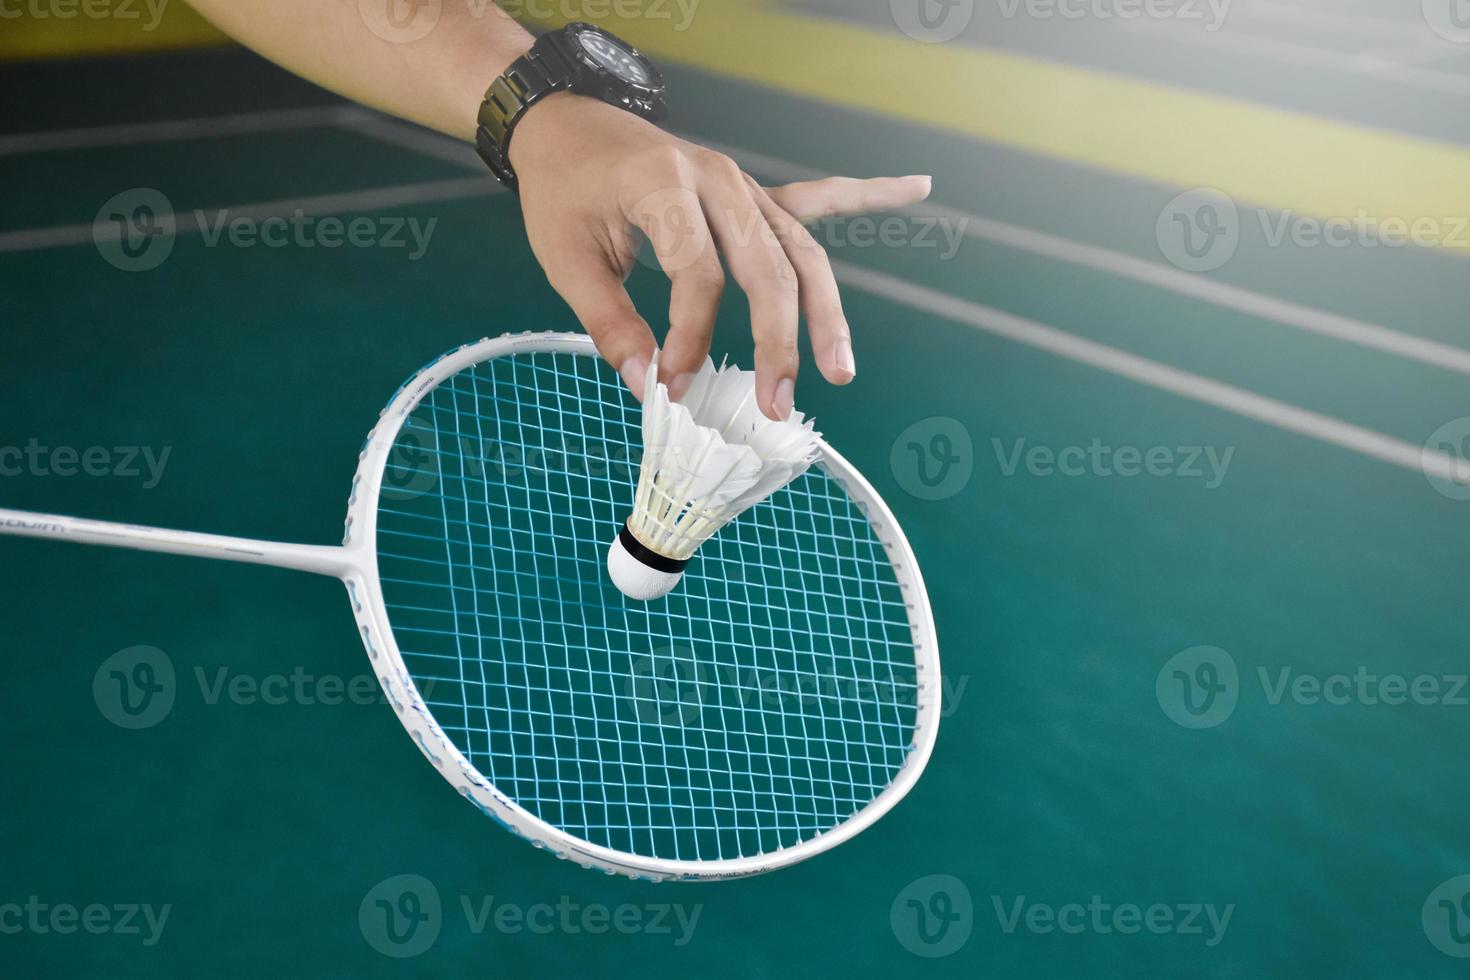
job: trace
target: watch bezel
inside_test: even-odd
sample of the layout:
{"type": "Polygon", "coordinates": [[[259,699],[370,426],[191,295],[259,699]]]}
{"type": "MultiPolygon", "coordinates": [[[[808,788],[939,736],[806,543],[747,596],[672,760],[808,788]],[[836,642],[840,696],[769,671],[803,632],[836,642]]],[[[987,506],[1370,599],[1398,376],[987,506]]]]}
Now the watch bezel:
{"type": "Polygon", "coordinates": [[[662,97],[666,90],[664,77],[656,65],[637,48],[621,38],[593,24],[582,22],[574,22],[563,28],[568,54],[576,60],[580,68],[641,98],[652,101],[662,97]],[[629,53],[643,67],[650,80],[647,84],[627,79],[603,65],[584,49],[580,40],[581,36],[589,33],[599,35],[629,53]]]}

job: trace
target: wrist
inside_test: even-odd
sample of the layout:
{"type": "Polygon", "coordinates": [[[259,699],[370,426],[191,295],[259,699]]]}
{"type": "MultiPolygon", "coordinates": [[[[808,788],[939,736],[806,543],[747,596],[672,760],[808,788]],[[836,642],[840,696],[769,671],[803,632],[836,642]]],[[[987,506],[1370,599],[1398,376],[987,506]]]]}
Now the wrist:
{"type": "Polygon", "coordinates": [[[533,173],[560,159],[574,158],[580,155],[582,142],[592,127],[597,125],[599,117],[628,115],[624,111],[591,97],[563,91],[548,96],[529,109],[522,117],[513,132],[508,155],[512,166],[520,176],[533,173]]]}
{"type": "Polygon", "coordinates": [[[663,77],[653,65],[634,48],[593,25],[578,22],[538,38],[525,56],[515,60],[490,86],[478,111],[475,147],[500,182],[515,190],[519,184],[519,166],[541,162],[550,167],[562,163],[584,137],[578,125],[599,126],[609,112],[657,121],[666,113],[663,77]]]}
{"type": "MultiPolygon", "coordinates": [[[[415,57],[415,82],[412,96],[424,106],[416,113],[396,113],[451,137],[473,143],[478,122],[479,106],[490,83],[533,47],[536,39],[491,1],[484,16],[461,16],[464,8],[456,9],[445,3],[441,23],[431,36],[434,43],[432,50],[415,57]]],[[[414,54],[420,44],[411,44],[407,53],[414,54]]]]}
{"type": "Polygon", "coordinates": [[[439,89],[442,93],[447,116],[453,119],[452,129],[444,128],[453,136],[474,143],[478,126],[478,111],[489,84],[532,48],[535,38],[517,23],[499,12],[488,34],[468,32],[461,41],[455,43],[453,52],[443,60],[439,89]]]}

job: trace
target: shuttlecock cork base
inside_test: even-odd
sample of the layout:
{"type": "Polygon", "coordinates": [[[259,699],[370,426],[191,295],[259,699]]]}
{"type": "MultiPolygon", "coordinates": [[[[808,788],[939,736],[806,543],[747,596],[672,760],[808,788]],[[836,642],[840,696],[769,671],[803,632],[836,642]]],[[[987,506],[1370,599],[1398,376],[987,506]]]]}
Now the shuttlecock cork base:
{"type": "Polygon", "coordinates": [[[756,405],[754,373],[727,366],[716,369],[708,358],[681,401],[672,402],[667,387],[657,382],[657,358],[648,371],[642,417],[644,450],[633,512],[609,549],[608,568],[611,581],[629,598],[647,602],[667,595],[682,579],[685,567],[701,545],[731,521],[801,476],[819,456],[820,436],[802,414],[793,410],[785,421],[768,420],[756,405]]]}
{"type": "Polygon", "coordinates": [[[667,558],[642,545],[625,525],[611,546],[608,558],[608,568],[611,579],[624,595],[640,601],[650,601],[663,597],[673,590],[682,578],[688,562],[667,558]]]}

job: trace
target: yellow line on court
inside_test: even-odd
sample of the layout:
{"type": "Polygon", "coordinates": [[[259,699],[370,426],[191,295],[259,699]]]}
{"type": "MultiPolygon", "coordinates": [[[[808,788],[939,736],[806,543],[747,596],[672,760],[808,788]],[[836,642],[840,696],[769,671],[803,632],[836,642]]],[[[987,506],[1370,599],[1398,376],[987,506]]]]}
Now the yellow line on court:
{"type": "MultiPolygon", "coordinates": [[[[1048,156],[1183,188],[1216,187],[1240,201],[1322,219],[1421,222],[1422,239],[1470,254],[1470,231],[1460,223],[1470,217],[1470,149],[1454,145],[962,44],[924,44],[898,33],[800,15],[771,0],[707,0],[681,25],[676,2],[666,3],[670,17],[598,18],[652,55],[830,103],[902,119],[1048,156]]],[[[554,18],[537,21],[544,27],[564,22],[554,18]]]]}
{"type": "Polygon", "coordinates": [[[227,43],[228,39],[185,3],[136,0],[127,4],[119,1],[101,6],[102,16],[90,15],[79,3],[11,3],[0,21],[0,62],[169,50],[227,43]]]}
{"type": "MultiPolygon", "coordinates": [[[[782,0],[666,0],[657,7],[633,3],[630,16],[618,16],[618,0],[598,0],[601,22],[658,57],[827,102],[1176,187],[1216,187],[1242,202],[1314,217],[1421,227],[1421,238],[1470,256],[1470,148],[1438,142],[959,43],[925,44],[888,30],[806,16],[788,9],[782,0]]],[[[224,37],[183,3],[169,3],[155,25],[140,21],[42,18],[7,21],[0,33],[0,59],[164,49],[222,42],[224,37]]],[[[442,4],[491,0],[384,0],[437,12],[442,4]]],[[[563,23],[566,17],[521,18],[547,27],[563,23]]],[[[565,4],[524,4],[527,11],[565,4]]],[[[147,3],[130,7],[146,16],[147,3]]]]}

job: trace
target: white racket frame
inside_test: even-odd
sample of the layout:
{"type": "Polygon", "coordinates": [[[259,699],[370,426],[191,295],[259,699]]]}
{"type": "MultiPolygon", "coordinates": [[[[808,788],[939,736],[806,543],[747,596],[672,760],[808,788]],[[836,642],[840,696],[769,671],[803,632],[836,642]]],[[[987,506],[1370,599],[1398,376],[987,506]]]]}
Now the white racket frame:
{"type": "Polygon", "coordinates": [[[628,853],[587,842],[541,820],[499,791],[457,748],[436,721],[408,672],[394,637],[379,579],[376,542],[378,504],[387,460],[407,417],[436,386],[471,366],[505,356],[550,352],[597,356],[593,342],[585,335],[565,333],[524,333],[486,339],[451,352],[419,371],[393,398],[365,443],[350,498],[342,547],[292,545],[0,509],[0,534],[33,537],[267,565],[338,577],[346,584],[358,628],[377,678],[404,727],[430,763],[477,808],[535,846],[584,866],[647,880],[702,880],[744,877],[787,867],[841,844],[873,824],[907,794],[927,765],[938,731],[941,694],[937,640],[929,600],[912,550],[887,505],[847,460],[822,441],[819,466],[842,485],[866,515],[892,562],[908,611],[916,657],[917,715],[910,751],[895,778],[878,796],[837,826],[799,844],[770,853],[711,862],[669,860],[628,853]]]}

